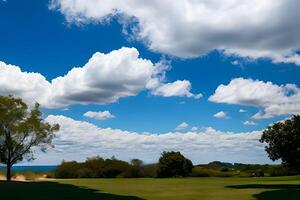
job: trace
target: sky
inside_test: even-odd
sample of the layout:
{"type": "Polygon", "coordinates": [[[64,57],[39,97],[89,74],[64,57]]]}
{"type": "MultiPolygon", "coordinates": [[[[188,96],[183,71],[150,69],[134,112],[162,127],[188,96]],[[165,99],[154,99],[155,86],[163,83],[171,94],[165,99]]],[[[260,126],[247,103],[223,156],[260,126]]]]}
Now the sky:
{"type": "Polygon", "coordinates": [[[111,0],[34,0],[30,1],[14,0],[0,0],[0,95],[14,95],[20,97],[30,105],[40,102],[44,120],[50,123],[58,123],[62,126],[53,141],[55,148],[50,148],[45,155],[36,148],[36,158],[33,162],[24,164],[59,164],[63,159],[81,161],[92,156],[99,155],[107,158],[113,156],[126,160],[138,157],[148,163],[156,162],[161,152],[171,150],[180,151],[196,164],[219,160],[229,162],[260,163],[272,163],[264,151],[265,144],[260,144],[258,140],[266,126],[300,112],[300,23],[298,10],[300,2],[295,0],[251,0],[197,1],[191,0],[165,1],[111,0]]]}

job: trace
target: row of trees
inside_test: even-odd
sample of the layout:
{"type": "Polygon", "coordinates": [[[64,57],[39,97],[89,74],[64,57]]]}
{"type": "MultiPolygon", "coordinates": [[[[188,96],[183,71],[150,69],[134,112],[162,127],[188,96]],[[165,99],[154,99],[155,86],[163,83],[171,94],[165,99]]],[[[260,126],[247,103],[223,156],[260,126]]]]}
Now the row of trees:
{"type": "Polygon", "coordinates": [[[88,158],[85,162],[81,163],[73,161],[69,162],[63,162],[59,165],[54,174],[56,178],[111,178],[122,177],[127,178],[150,177],[185,177],[190,175],[193,169],[193,165],[191,161],[183,156],[180,152],[170,151],[172,152],[163,152],[159,160],[158,164],[144,165],[142,161],[138,159],[132,159],[130,163],[114,158],[108,159],[104,159],[98,156],[92,158],[88,158]]]}
{"type": "MultiPolygon", "coordinates": [[[[59,125],[57,124],[52,125],[46,122],[42,118],[42,113],[37,102],[33,108],[29,108],[20,98],[16,98],[12,96],[0,96],[0,163],[7,165],[7,180],[11,181],[11,167],[24,159],[31,160],[35,157],[33,157],[32,147],[36,146],[40,147],[42,151],[45,151],[47,146],[51,144],[54,132],[59,130],[59,125]]],[[[271,159],[274,161],[280,159],[284,165],[291,169],[300,171],[300,115],[295,115],[290,119],[276,123],[266,129],[263,133],[260,142],[267,144],[266,151],[271,159]]],[[[162,177],[167,176],[184,176],[192,169],[192,164],[189,160],[184,158],[179,152],[165,152],[158,162],[162,164],[158,170],[158,175],[162,177]]]]}

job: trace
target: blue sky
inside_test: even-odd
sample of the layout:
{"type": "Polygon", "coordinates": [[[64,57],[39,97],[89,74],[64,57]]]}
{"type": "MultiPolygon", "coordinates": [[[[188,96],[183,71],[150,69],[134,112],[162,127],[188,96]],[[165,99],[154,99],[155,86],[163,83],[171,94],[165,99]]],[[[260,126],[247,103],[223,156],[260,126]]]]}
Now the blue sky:
{"type": "MultiPolygon", "coordinates": [[[[84,121],[99,127],[139,133],[160,134],[175,132],[178,125],[184,122],[189,126],[176,130],[183,133],[190,132],[193,126],[195,131],[202,132],[210,127],[223,133],[229,132],[233,134],[246,133],[263,130],[268,124],[284,119],[299,112],[299,101],[300,70],[297,51],[299,46],[288,46],[288,41],[283,47],[264,45],[268,40],[272,40],[274,44],[281,43],[269,35],[261,35],[260,25],[250,31],[259,39],[251,41],[239,39],[235,34],[239,29],[229,31],[228,35],[232,34],[232,40],[218,35],[204,47],[201,36],[208,33],[185,26],[187,33],[179,33],[175,36],[165,35],[163,39],[157,37],[156,32],[144,32],[152,27],[145,17],[152,19],[151,24],[157,25],[156,18],[145,16],[139,10],[139,3],[129,2],[136,5],[131,10],[127,7],[115,7],[111,5],[112,9],[120,10],[117,15],[113,11],[93,16],[93,9],[97,9],[97,5],[93,5],[92,1],[88,1],[85,8],[68,6],[68,1],[34,1],[8,0],[0,2],[0,61],[6,63],[2,70],[8,69],[9,64],[16,66],[24,73],[29,72],[39,73],[49,82],[60,76],[64,76],[75,67],[83,67],[96,52],[107,54],[123,47],[134,48],[140,53],[138,57],[152,62],[154,64],[163,61],[170,69],[162,71],[166,74],[159,86],[152,88],[141,88],[132,95],[118,98],[113,102],[107,102],[100,105],[96,102],[82,103],[77,100],[62,106],[49,107],[41,102],[45,117],[62,115],[78,122],[84,121]],[[178,80],[186,80],[191,84],[191,88],[186,90],[190,93],[169,95],[163,94],[154,94],[163,84],[172,83],[178,80]],[[108,111],[115,117],[101,120],[84,116],[87,111],[96,112],[108,111]],[[226,90],[220,92],[215,100],[209,100],[211,96],[216,95],[216,89],[222,84],[226,86],[226,90]],[[233,96],[226,100],[229,90],[233,90],[233,96]],[[184,44],[186,37],[190,37],[193,42],[184,44]],[[263,117],[252,117],[261,110],[263,117]],[[126,34],[124,30],[137,31],[133,34],[126,34]],[[241,87],[239,91],[234,90],[234,83],[241,87]],[[254,88],[261,92],[246,93],[254,88]],[[263,93],[272,89],[277,90],[270,94],[263,93]],[[226,114],[214,116],[218,111],[226,114]],[[293,84],[294,90],[285,84],[293,84]],[[181,37],[185,39],[176,46],[181,37]],[[239,78],[241,82],[230,82],[239,78]],[[218,44],[217,36],[223,41],[218,44]],[[258,48],[252,46],[256,41],[258,48]],[[272,97],[279,100],[269,101],[272,97]],[[201,92],[202,98],[196,98],[201,92]],[[245,89],[243,84],[250,84],[245,89]],[[192,31],[200,31],[193,35],[192,31]],[[283,104],[288,104],[286,110],[283,104]],[[239,112],[242,108],[246,112],[239,112]],[[277,111],[277,107],[283,110],[277,111]],[[293,99],[288,98],[294,95],[293,99]]],[[[2,84],[3,80],[11,81],[10,77],[0,76],[1,94],[6,96],[8,92],[17,96],[28,95],[28,90],[21,92],[2,84]]],[[[266,156],[259,153],[257,157],[253,153],[253,160],[240,159],[245,162],[269,162],[266,156]]],[[[288,35],[280,23],[275,21],[279,29],[278,34],[287,40],[292,37],[288,35]]],[[[111,149],[110,153],[98,151],[92,153],[108,156],[115,154],[124,159],[130,159],[111,149]]],[[[192,152],[187,152],[198,162],[217,160],[216,156],[198,159],[192,152]]],[[[56,153],[51,161],[37,159],[37,163],[60,162],[56,153]]],[[[157,155],[147,157],[146,150],[142,157],[150,162],[156,159],[157,155]]],[[[162,22],[172,30],[180,30],[166,20],[162,22]]],[[[70,154],[68,158],[82,160],[84,156],[93,154],[87,153],[78,158],[74,155],[70,154]]],[[[30,96],[30,100],[38,100],[43,97],[30,96]]],[[[147,8],[161,5],[141,5],[147,8]]],[[[241,24],[247,28],[247,22],[235,22],[241,24]]],[[[166,33],[158,26],[157,30],[162,34],[166,33]]],[[[198,16],[191,10],[192,18],[198,16]]],[[[224,160],[234,160],[230,156],[224,160]]],[[[101,1],[98,12],[101,13],[101,1]]],[[[300,39],[293,41],[297,45],[300,39]]],[[[241,38],[246,35],[241,31],[241,38]]],[[[211,28],[211,32],[219,30],[211,28]]],[[[239,14],[232,10],[232,14],[239,14]]]]}

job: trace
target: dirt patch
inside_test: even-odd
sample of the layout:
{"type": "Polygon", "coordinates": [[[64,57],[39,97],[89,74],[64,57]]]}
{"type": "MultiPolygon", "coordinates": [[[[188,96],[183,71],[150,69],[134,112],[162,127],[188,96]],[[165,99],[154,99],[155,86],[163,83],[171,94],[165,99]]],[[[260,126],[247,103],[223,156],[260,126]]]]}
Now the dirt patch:
{"type": "Polygon", "coordinates": [[[6,180],[6,177],[4,175],[0,174],[0,180],[6,180]]]}
{"type": "Polygon", "coordinates": [[[26,181],[26,177],[22,175],[18,175],[14,177],[13,176],[12,180],[17,181],[26,181]]]}

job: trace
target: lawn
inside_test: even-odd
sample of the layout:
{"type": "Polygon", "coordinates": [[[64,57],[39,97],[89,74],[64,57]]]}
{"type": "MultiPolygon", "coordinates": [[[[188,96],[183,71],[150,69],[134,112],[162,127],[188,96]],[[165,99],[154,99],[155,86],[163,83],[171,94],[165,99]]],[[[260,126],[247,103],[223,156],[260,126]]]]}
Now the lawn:
{"type": "Polygon", "coordinates": [[[1,199],[24,200],[75,200],[79,199],[86,200],[153,200],[252,200],[300,200],[300,177],[294,176],[293,177],[239,178],[198,178],[154,179],[86,179],[60,180],[36,182],[16,182],[10,183],[0,182],[0,189],[1,199]]]}

